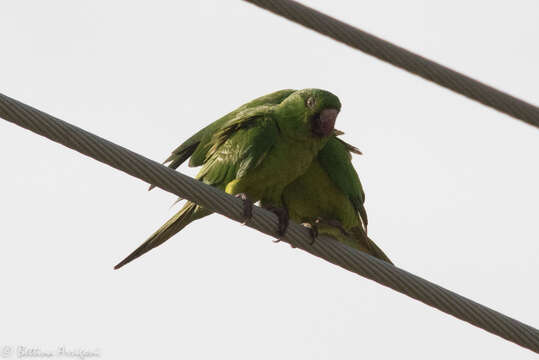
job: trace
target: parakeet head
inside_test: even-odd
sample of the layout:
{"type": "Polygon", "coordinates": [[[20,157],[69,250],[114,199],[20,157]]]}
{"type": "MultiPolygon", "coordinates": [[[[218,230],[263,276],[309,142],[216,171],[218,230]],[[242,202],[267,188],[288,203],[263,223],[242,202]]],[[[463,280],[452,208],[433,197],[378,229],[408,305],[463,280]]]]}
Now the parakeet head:
{"type": "Polygon", "coordinates": [[[327,91],[319,89],[304,89],[293,92],[278,105],[278,112],[287,116],[279,116],[279,127],[285,134],[294,138],[302,138],[311,137],[326,138],[333,134],[334,126],[337,116],[341,108],[341,104],[337,96],[327,91]]]}

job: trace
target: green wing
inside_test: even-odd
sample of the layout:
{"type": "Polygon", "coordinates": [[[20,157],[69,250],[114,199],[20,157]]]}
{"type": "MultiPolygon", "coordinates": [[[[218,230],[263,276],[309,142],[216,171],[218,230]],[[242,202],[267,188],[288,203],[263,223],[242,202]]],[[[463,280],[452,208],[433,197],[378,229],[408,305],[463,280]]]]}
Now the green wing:
{"type": "Polygon", "coordinates": [[[175,149],[173,151],[169,157],[164,161],[165,164],[170,162],[169,167],[175,169],[193,155],[203,140],[204,140],[205,144],[219,128],[230,119],[227,115],[215,121],[209,125],[205,127],[196,133],[188,139],[175,149]]]}
{"type": "MultiPolygon", "coordinates": [[[[286,89],[271,93],[253,100],[243,105],[237,109],[229,113],[200,130],[172,151],[171,155],[162,163],[168,163],[169,168],[176,169],[190,157],[189,166],[192,167],[202,166],[207,156],[208,151],[212,145],[212,139],[215,133],[230,121],[235,119],[239,113],[245,110],[265,105],[276,105],[280,103],[294,91],[293,89],[286,89]]],[[[154,187],[153,185],[148,189],[150,190],[154,187]]]]}
{"type": "Polygon", "coordinates": [[[360,153],[358,149],[333,136],[328,142],[324,148],[318,153],[318,160],[322,167],[327,173],[334,184],[348,197],[354,208],[358,213],[363,224],[366,230],[368,223],[368,218],[364,207],[365,195],[358,175],[351,162],[351,152],[360,153]]]}
{"type": "Polygon", "coordinates": [[[280,103],[288,96],[296,90],[286,89],[271,93],[253,100],[243,105],[237,109],[219,119],[202,129],[187,140],[174,150],[164,163],[171,162],[168,166],[175,169],[191,156],[189,166],[194,167],[201,166],[206,158],[207,153],[210,148],[213,135],[225,124],[236,118],[239,113],[245,110],[265,105],[276,105],[280,103]]]}
{"type": "Polygon", "coordinates": [[[256,168],[275,144],[279,135],[277,124],[271,116],[271,106],[260,106],[255,108],[245,110],[237,114],[235,118],[230,120],[214,133],[207,145],[209,147],[201,170],[196,178],[208,184],[224,188],[228,182],[244,177],[252,169],[256,168]]]}

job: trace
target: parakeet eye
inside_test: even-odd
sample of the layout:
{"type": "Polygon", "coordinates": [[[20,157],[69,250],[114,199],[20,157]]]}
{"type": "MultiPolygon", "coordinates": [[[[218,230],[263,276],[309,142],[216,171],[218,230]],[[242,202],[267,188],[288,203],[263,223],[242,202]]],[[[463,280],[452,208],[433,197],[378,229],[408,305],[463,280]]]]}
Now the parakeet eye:
{"type": "Polygon", "coordinates": [[[309,108],[313,108],[315,104],[315,99],[313,97],[309,97],[306,102],[306,104],[309,108]]]}

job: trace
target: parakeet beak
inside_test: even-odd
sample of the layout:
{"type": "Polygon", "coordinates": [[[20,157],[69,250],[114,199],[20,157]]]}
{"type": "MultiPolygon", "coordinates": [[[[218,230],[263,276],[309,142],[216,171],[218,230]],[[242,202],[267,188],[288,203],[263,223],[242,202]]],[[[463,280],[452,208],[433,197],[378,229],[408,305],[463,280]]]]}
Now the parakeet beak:
{"type": "Polygon", "coordinates": [[[336,129],[333,130],[333,135],[336,136],[340,136],[346,134],[343,131],[336,129]]]}
{"type": "Polygon", "coordinates": [[[329,135],[333,132],[334,126],[338,112],[336,109],[324,109],[314,120],[312,125],[312,129],[313,133],[321,137],[325,137],[329,135]]]}

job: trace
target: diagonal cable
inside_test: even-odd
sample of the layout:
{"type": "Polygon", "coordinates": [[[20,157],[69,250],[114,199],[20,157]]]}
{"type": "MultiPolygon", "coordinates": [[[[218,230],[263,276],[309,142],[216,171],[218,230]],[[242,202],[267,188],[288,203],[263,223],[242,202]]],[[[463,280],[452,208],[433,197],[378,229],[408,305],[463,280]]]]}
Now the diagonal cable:
{"type": "MultiPolygon", "coordinates": [[[[382,284],[480,328],[539,353],[539,330],[502,314],[401,269],[358,251],[327,237],[319,237],[314,245],[310,245],[311,239],[308,230],[301,226],[291,223],[283,241],[350,271],[382,284]]],[[[0,117],[113,167],[183,198],[187,199],[239,222],[243,221],[243,208],[240,200],[111,142],[8,97],[0,93],[0,117]]],[[[248,226],[274,237],[277,224],[275,215],[258,207],[253,207],[253,219],[248,222],[248,226]]]]}
{"type": "Polygon", "coordinates": [[[539,128],[539,111],[538,107],[453,70],[419,55],[391,43],[311,8],[291,0],[244,0],[274,13],[347,45],[435,83],[534,126],[539,128]]]}

